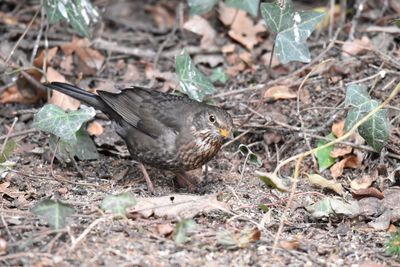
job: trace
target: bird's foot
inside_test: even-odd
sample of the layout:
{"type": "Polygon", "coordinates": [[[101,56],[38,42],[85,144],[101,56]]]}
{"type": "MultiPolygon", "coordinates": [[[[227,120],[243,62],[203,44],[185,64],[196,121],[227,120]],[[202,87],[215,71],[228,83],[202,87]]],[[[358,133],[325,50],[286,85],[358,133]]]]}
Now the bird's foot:
{"type": "Polygon", "coordinates": [[[179,186],[180,187],[187,188],[189,192],[194,192],[196,188],[195,186],[196,182],[195,180],[184,172],[177,172],[175,173],[177,178],[178,179],[176,179],[179,186]]]}
{"type": "Polygon", "coordinates": [[[147,184],[148,189],[150,193],[154,194],[155,192],[154,186],[151,180],[150,179],[150,178],[145,167],[142,163],[139,163],[139,167],[141,171],[142,172],[147,184]]]}

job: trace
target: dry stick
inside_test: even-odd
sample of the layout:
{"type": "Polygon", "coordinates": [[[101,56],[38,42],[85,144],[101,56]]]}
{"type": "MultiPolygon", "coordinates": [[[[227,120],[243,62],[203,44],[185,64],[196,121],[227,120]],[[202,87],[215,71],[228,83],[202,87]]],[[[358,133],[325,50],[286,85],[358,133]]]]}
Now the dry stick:
{"type": "Polygon", "coordinates": [[[383,108],[399,93],[400,89],[400,84],[399,82],[386,100],[381,104],[368,113],[367,115],[360,120],[344,135],[336,139],[321,146],[297,155],[291,157],[279,163],[275,170],[274,169],[273,175],[277,175],[277,174],[281,168],[290,162],[299,158],[303,158],[321,150],[345,140],[355,133],[358,127],[364,123],[371,117],[376,113],[383,108]]]}
{"type": "Polygon", "coordinates": [[[69,251],[72,252],[76,247],[90,232],[96,225],[106,220],[107,219],[111,218],[111,216],[103,216],[93,221],[81,234],[78,238],[72,240],[72,243],[70,248],[69,251]]]}
{"type": "Polygon", "coordinates": [[[0,140],[2,140],[8,138],[16,137],[32,133],[38,132],[38,130],[36,129],[27,129],[29,130],[19,131],[21,132],[16,132],[12,134],[9,134],[0,136],[0,140]]]}
{"type": "MultiPolygon", "coordinates": [[[[332,59],[329,59],[324,61],[313,67],[305,77],[301,83],[297,91],[297,95],[296,99],[297,105],[297,115],[300,121],[300,126],[302,131],[304,135],[304,139],[309,150],[312,150],[310,142],[305,130],[304,121],[300,111],[300,95],[302,91],[303,86],[315,69],[328,62],[332,61],[332,59]]],[[[312,157],[314,165],[314,169],[317,170],[318,166],[317,161],[314,154],[312,154],[312,157]]]]}
{"type": "Polygon", "coordinates": [[[29,23],[25,30],[16,43],[10,53],[5,62],[6,67],[7,66],[9,61],[14,53],[16,49],[19,45],[20,43],[27,33],[35,20],[41,9],[40,7],[36,12],[35,14],[29,23]]]}
{"type": "Polygon", "coordinates": [[[295,168],[290,194],[288,201],[280,221],[279,227],[275,237],[274,243],[272,249],[272,255],[274,255],[279,241],[280,236],[283,230],[284,225],[284,221],[285,221],[295,194],[296,189],[300,170],[300,166],[302,161],[304,157],[302,154],[298,159],[295,168]]]}
{"type": "Polygon", "coordinates": [[[0,155],[3,155],[3,153],[5,149],[7,142],[10,137],[12,131],[15,125],[18,120],[18,119],[19,118],[15,117],[11,126],[5,138],[5,140],[2,146],[0,151],[0,155]]]}

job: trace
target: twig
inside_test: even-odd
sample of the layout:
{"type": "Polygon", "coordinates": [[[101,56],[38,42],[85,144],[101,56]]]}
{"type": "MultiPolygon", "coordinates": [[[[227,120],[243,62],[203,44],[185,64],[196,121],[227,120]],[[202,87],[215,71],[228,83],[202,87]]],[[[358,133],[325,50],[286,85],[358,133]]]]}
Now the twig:
{"type": "Polygon", "coordinates": [[[8,135],[8,138],[16,137],[29,134],[32,133],[38,132],[38,130],[36,129],[29,129],[27,130],[26,130],[18,132],[13,132],[15,133],[0,136],[0,140],[6,139],[8,135]]]}
{"type": "Polygon", "coordinates": [[[297,161],[295,168],[290,194],[287,204],[281,218],[278,230],[275,237],[274,242],[272,249],[272,253],[270,254],[274,255],[279,241],[280,236],[283,230],[285,220],[286,220],[287,216],[293,200],[295,193],[297,185],[300,170],[300,166],[304,156],[300,156],[297,161]]]}
{"type": "Polygon", "coordinates": [[[40,7],[36,12],[31,20],[27,26],[23,33],[18,40],[12,49],[10,53],[5,61],[5,65],[8,66],[8,63],[12,56],[22,40],[25,36],[27,32],[28,32],[36,18],[39,13],[41,9],[40,7]]]}
{"type": "Polygon", "coordinates": [[[90,232],[96,225],[112,217],[110,216],[103,216],[93,221],[81,234],[78,238],[72,240],[72,243],[70,248],[69,251],[72,252],[76,247],[90,232]]]}
{"type": "Polygon", "coordinates": [[[347,133],[340,137],[319,147],[313,149],[296,155],[289,158],[279,163],[273,173],[274,175],[278,175],[277,174],[281,168],[290,162],[299,158],[302,158],[333,145],[345,140],[355,133],[358,127],[364,123],[372,116],[384,107],[397,95],[400,90],[400,83],[398,83],[398,84],[394,89],[386,100],[378,106],[372,110],[364,117],[355,124],[347,133]]]}

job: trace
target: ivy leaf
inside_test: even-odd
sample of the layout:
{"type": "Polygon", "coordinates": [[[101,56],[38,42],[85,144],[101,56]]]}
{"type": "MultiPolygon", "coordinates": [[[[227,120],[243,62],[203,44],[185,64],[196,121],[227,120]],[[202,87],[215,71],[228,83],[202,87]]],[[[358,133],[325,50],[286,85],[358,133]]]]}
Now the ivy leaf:
{"type": "Polygon", "coordinates": [[[102,202],[101,204],[101,208],[105,211],[110,211],[118,217],[120,217],[124,218],[126,215],[126,208],[136,205],[137,203],[136,199],[129,193],[120,193],[122,194],[114,195],[110,195],[105,198],[102,202]]]}
{"type": "MultiPolygon", "coordinates": [[[[366,86],[362,85],[349,85],[347,89],[345,102],[347,106],[351,107],[345,121],[345,130],[348,131],[361,119],[369,113],[370,111],[379,106],[379,102],[370,98],[366,86]]],[[[382,109],[377,112],[364,123],[358,127],[358,132],[375,151],[379,152],[387,143],[389,139],[389,131],[388,112],[386,109],[382,109]]]]}
{"type": "Polygon", "coordinates": [[[226,5],[244,10],[245,11],[252,15],[253,17],[257,17],[258,14],[259,0],[226,0],[225,3],[226,5]]]}
{"type": "Polygon", "coordinates": [[[74,213],[74,209],[71,206],[58,201],[48,199],[40,202],[32,209],[32,212],[37,215],[44,216],[47,222],[55,229],[59,229],[63,228],[66,224],[66,218],[74,213]]]}
{"type": "MultiPolygon", "coordinates": [[[[92,139],[89,135],[84,129],[83,127],[75,133],[77,140],[76,142],[68,142],[61,140],[59,142],[57,151],[56,156],[59,161],[64,162],[69,162],[71,158],[75,156],[81,160],[91,160],[98,159],[98,153],[95,145],[92,139]]],[[[50,139],[50,148],[54,151],[56,147],[57,143],[57,136],[52,135],[50,139]]]]}
{"type": "Polygon", "coordinates": [[[222,67],[221,67],[214,69],[212,73],[209,77],[211,81],[212,82],[214,83],[219,82],[223,84],[224,84],[228,81],[229,77],[224,71],[222,67]]]}
{"type": "Polygon", "coordinates": [[[276,55],[280,58],[281,63],[285,64],[291,61],[310,62],[311,59],[309,50],[306,44],[306,40],[316,28],[317,24],[321,22],[325,16],[325,13],[313,11],[294,11],[293,5],[291,0],[287,0],[282,8],[277,1],[270,3],[261,3],[261,13],[268,26],[275,32],[277,33],[275,47],[276,55]]]}
{"type": "MultiPolygon", "coordinates": [[[[319,167],[320,172],[328,168],[333,165],[336,161],[336,159],[332,157],[330,153],[333,149],[333,146],[329,146],[316,152],[315,155],[317,159],[319,167]]],[[[321,140],[317,143],[317,147],[320,147],[331,141],[335,139],[335,137],[331,132],[327,137],[330,141],[325,140],[321,140]]]]}
{"type": "Polygon", "coordinates": [[[97,22],[99,18],[99,13],[91,3],[87,0],[76,0],[72,1],[58,0],[45,0],[44,5],[49,23],[54,23],[62,19],[66,20],[73,28],[76,32],[84,36],[89,38],[91,35],[89,30],[89,26],[91,22],[97,22]]]}
{"type": "Polygon", "coordinates": [[[69,142],[77,142],[77,138],[76,133],[81,127],[84,122],[86,122],[95,116],[95,110],[91,107],[78,110],[67,113],[59,107],[51,104],[47,104],[39,110],[39,112],[35,115],[34,120],[32,126],[36,128],[53,134],[60,138],[64,141],[69,142]]]}
{"type": "Polygon", "coordinates": [[[190,240],[188,236],[189,232],[194,231],[197,227],[197,225],[194,220],[189,219],[187,220],[183,220],[178,223],[175,228],[173,238],[174,241],[179,244],[188,242],[190,240]]]}
{"type": "Polygon", "coordinates": [[[187,1],[190,8],[190,15],[200,15],[208,12],[217,4],[218,0],[189,0],[187,1]]]}
{"type": "Polygon", "coordinates": [[[185,53],[176,57],[176,70],[179,77],[180,82],[180,86],[185,93],[191,98],[197,101],[201,102],[205,96],[211,94],[215,92],[215,88],[209,79],[199,70],[195,66],[188,54],[185,53]]]}

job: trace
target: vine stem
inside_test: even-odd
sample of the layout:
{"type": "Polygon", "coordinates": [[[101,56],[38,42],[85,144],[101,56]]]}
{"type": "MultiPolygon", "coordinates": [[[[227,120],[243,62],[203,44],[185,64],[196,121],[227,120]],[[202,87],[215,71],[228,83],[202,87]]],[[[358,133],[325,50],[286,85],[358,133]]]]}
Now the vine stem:
{"type": "Polygon", "coordinates": [[[278,164],[276,168],[273,173],[273,175],[277,175],[280,169],[284,166],[290,162],[295,160],[299,158],[303,158],[315,153],[316,152],[343,141],[350,137],[350,136],[354,134],[358,127],[364,123],[371,117],[384,107],[387,106],[390,101],[399,93],[400,89],[400,83],[398,83],[387,99],[382,103],[378,106],[372,110],[364,117],[355,124],[347,133],[340,137],[319,147],[317,147],[311,150],[298,154],[287,159],[278,164]]]}

